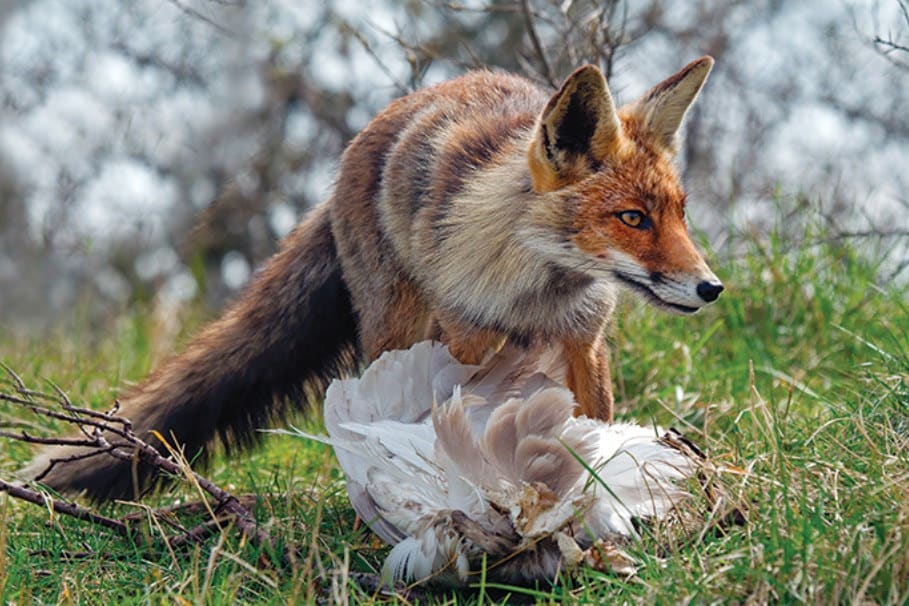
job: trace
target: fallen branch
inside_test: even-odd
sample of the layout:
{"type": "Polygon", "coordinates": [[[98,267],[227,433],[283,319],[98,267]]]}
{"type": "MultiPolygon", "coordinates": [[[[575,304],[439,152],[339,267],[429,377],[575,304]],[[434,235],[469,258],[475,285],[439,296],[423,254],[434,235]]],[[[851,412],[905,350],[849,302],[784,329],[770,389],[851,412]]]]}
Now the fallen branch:
{"type": "MultiPolygon", "coordinates": [[[[53,393],[30,389],[16,373],[4,365],[8,378],[0,380],[0,385],[8,385],[11,390],[0,390],[0,400],[29,410],[40,417],[66,423],[76,428],[79,432],[73,437],[40,437],[23,430],[16,432],[0,431],[1,437],[31,444],[77,446],[86,451],[52,461],[34,479],[39,482],[57,465],[84,458],[109,456],[121,460],[148,465],[157,472],[183,478],[200,493],[202,500],[198,503],[158,511],[150,510],[157,520],[165,520],[176,511],[203,511],[208,513],[210,520],[165,539],[170,548],[197,543],[232,524],[241,535],[256,545],[274,553],[275,543],[264,528],[259,525],[250,510],[255,498],[248,495],[238,498],[193,470],[179,449],[171,446],[162,435],[155,436],[168,450],[170,456],[166,456],[134,433],[129,419],[118,416],[119,402],[108,412],[100,412],[75,405],[63,390],[52,384],[53,393]],[[206,500],[205,493],[215,500],[212,504],[206,500]]],[[[141,534],[132,527],[146,516],[134,513],[118,519],[103,516],[73,502],[54,498],[29,486],[17,485],[0,480],[0,492],[7,492],[11,497],[41,506],[51,511],[102,526],[138,544],[144,541],[141,534]]],[[[285,550],[278,555],[282,564],[288,562],[289,553],[285,550]]]]}
{"type": "Polygon", "coordinates": [[[122,521],[102,516],[76,504],[65,501],[53,499],[46,495],[22,486],[16,486],[0,479],[0,492],[5,492],[14,498],[32,503],[46,508],[53,512],[59,513],[99,525],[115,532],[119,535],[128,538],[133,538],[132,533],[128,525],[122,521]]]}

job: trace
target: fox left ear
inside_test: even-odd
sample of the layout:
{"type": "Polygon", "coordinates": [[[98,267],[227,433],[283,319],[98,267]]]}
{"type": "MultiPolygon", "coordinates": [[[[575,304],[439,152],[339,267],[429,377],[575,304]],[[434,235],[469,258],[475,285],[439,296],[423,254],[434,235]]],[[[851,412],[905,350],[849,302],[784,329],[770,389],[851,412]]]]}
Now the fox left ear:
{"type": "Polygon", "coordinates": [[[580,178],[593,162],[603,162],[618,151],[624,138],[615,106],[604,77],[600,70],[591,64],[578,69],[567,78],[558,92],[553,95],[538,118],[528,154],[528,161],[535,191],[542,192],[555,190],[580,178]]]}
{"type": "Polygon", "coordinates": [[[654,87],[632,106],[632,111],[636,114],[646,130],[654,136],[658,145],[674,155],[679,149],[678,132],[688,110],[693,103],[704,84],[714,64],[713,57],[705,56],[690,63],[681,70],[654,87]]]}

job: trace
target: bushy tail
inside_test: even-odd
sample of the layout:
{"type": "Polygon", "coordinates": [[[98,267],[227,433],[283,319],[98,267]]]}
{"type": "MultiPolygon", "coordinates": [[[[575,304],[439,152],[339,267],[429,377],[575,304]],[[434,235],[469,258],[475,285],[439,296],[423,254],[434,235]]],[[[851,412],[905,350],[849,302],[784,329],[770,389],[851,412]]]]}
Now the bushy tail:
{"type": "MultiPolygon", "coordinates": [[[[284,242],[282,248],[256,275],[239,299],[218,319],[196,336],[183,353],[162,364],[133,392],[124,399],[120,414],[131,419],[137,435],[159,447],[151,433],[152,429],[184,446],[187,457],[205,456],[203,447],[218,437],[227,445],[245,447],[256,441],[258,429],[280,414],[287,402],[303,402],[303,385],[328,378],[350,363],[356,338],[356,320],[340,269],[326,205],[315,210],[284,242]]],[[[93,499],[131,497],[150,480],[149,470],[105,456],[55,463],[41,481],[62,492],[86,491],[93,499]]],[[[26,470],[34,476],[46,471],[52,460],[66,459],[85,451],[60,447],[43,452],[26,470]]]]}

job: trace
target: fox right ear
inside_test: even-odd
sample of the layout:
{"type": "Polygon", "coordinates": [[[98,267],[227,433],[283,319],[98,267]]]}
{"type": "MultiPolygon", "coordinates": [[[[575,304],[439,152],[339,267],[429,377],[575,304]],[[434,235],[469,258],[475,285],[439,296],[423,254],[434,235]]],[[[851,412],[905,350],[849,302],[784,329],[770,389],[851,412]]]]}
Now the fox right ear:
{"type": "Polygon", "coordinates": [[[623,141],[622,129],[613,100],[601,71],[593,65],[587,65],[578,69],[567,78],[560,89],[549,101],[538,119],[528,154],[528,158],[534,190],[538,192],[552,191],[573,182],[586,171],[592,161],[601,162],[618,153],[623,141]]]}
{"type": "Polygon", "coordinates": [[[632,111],[636,113],[648,132],[652,135],[658,147],[674,155],[679,149],[679,130],[687,112],[696,99],[714,64],[713,57],[705,56],[688,64],[680,71],[654,87],[632,106],[632,111]]]}

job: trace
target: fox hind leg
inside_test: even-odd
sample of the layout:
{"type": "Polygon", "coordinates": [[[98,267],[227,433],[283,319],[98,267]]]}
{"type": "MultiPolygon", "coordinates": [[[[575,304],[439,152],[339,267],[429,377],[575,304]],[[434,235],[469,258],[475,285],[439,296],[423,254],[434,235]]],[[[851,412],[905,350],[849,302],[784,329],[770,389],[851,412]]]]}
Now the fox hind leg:
{"type": "Polygon", "coordinates": [[[383,286],[385,292],[380,296],[371,297],[359,309],[359,337],[363,355],[367,362],[373,361],[386,351],[406,348],[423,339],[429,330],[430,316],[427,306],[413,282],[405,276],[399,275],[383,286]]]}
{"type": "Polygon", "coordinates": [[[440,314],[433,323],[433,329],[430,333],[433,338],[447,344],[452,355],[462,363],[473,365],[482,363],[489,354],[498,352],[505,343],[506,339],[505,335],[495,330],[475,327],[446,314],[440,314]]]}

